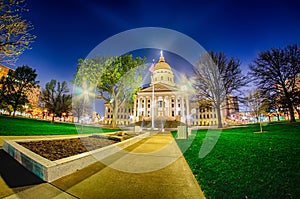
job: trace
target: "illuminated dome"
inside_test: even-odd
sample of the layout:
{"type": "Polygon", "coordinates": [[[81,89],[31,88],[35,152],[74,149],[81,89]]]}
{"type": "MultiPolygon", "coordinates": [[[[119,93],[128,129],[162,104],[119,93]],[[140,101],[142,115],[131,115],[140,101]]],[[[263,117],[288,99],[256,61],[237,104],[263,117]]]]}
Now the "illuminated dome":
{"type": "Polygon", "coordinates": [[[165,62],[165,60],[163,56],[164,55],[161,55],[158,63],[155,65],[154,70],[164,69],[171,70],[171,68],[169,64],[165,62]]]}
{"type": "Polygon", "coordinates": [[[152,80],[151,80],[153,84],[159,83],[163,83],[163,84],[171,86],[175,86],[174,79],[174,75],[170,66],[167,62],[166,63],[163,55],[161,50],[161,53],[160,58],[157,64],[155,65],[153,73],[153,76],[152,80]]]}

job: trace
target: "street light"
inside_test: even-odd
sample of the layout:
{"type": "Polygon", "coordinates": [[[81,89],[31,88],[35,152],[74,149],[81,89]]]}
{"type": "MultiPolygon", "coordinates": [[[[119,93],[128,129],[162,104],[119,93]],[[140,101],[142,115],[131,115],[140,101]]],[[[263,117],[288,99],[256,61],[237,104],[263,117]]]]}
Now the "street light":
{"type": "Polygon", "coordinates": [[[188,102],[184,103],[187,90],[187,86],[186,85],[182,85],[184,86],[181,86],[181,90],[183,94],[182,97],[183,98],[182,103],[183,114],[181,114],[185,117],[184,120],[185,118],[186,128],[186,133],[185,131],[186,135],[186,139],[188,139],[188,126],[187,111],[187,103],[188,102]],[[186,105],[186,109],[185,107],[186,105]]]}

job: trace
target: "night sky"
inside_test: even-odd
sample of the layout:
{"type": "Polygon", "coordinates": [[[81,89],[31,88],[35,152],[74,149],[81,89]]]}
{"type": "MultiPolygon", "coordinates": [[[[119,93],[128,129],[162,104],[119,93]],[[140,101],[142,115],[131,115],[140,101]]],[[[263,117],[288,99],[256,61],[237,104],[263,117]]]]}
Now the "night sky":
{"type": "MultiPolygon", "coordinates": [[[[256,57],[258,52],[271,49],[273,47],[284,47],[290,44],[300,44],[300,14],[299,10],[300,4],[295,1],[282,0],[276,1],[258,1],[254,0],[244,1],[200,1],[177,0],[173,1],[118,1],[108,0],[104,1],[90,0],[27,0],[28,13],[24,16],[33,23],[35,28],[33,32],[37,37],[30,50],[25,51],[20,57],[15,67],[26,64],[37,70],[38,78],[42,87],[52,79],[71,81],[76,70],[77,60],[86,57],[91,50],[104,40],[118,33],[131,29],[143,27],[162,27],[178,31],[194,39],[207,50],[222,51],[227,55],[239,58],[242,63],[242,68],[246,73],[249,63],[256,57]]],[[[166,61],[172,62],[172,57],[166,57],[166,61]]],[[[159,49],[156,54],[159,56],[159,49]]],[[[148,59],[153,59],[154,55],[148,59]]]]}

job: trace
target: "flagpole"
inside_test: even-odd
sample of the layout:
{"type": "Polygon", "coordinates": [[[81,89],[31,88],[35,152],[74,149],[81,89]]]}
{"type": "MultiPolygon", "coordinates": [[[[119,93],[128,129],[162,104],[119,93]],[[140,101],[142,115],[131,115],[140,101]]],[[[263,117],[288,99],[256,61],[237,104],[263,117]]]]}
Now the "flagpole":
{"type": "MultiPolygon", "coordinates": [[[[153,72],[152,73],[152,77],[151,75],[152,79],[151,77],[152,81],[152,126],[151,127],[153,131],[154,129],[154,108],[155,104],[154,99],[154,85],[153,72]]],[[[154,63],[154,60],[153,61],[154,63]]]]}

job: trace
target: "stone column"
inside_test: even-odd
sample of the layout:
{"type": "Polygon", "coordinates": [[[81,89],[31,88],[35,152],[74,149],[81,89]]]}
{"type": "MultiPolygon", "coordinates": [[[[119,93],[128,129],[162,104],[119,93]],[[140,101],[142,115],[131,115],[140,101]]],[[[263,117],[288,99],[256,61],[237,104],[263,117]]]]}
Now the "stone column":
{"type": "MultiPolygon", "coordinates": [[[[137,106],[137,117],[139,118],[140,113],[139,113],[141,111],[139,110],[140,109],[140,97],[138,98],[138,106],[137,106]]],[[[139,119],[138,120],[139,120],[139,119]]]]}
{"type": "Polygon", "coordinates": [[[175,110],[175,116],[179,115],[178,114],[178,99],[176,95],[175,97],[175,101],[174,104],[175,102],[175,107],[174,112],[175,110]]]}
{"type": "Polygon", "coordinates": [[[185,123],[185,109],[184,96],[181,96],[181,122],[185,123]]]}
{"type": "Polygon", "coordinates": [[[158,113],[157,108],[157,99],[158,99],[156,95],[154,98],[154,116],[157,117],[157,111],[158,113]],[[156,114],[155,115],[155,113],[156,113],[156,114]]]}
{"type": "Polygon", "coordinates": [[[135,97],[134,102],[133,110],[130,111],[133,111],[133,117],[135,122],[136,118],[136,100],[137,100],[135,97]]]}
{"type": "Polygon", "coordinates": [[[165,117],[165,96],[162,96],[162,116],[165,117]]]}
{"type": "MultiPolygon", "coordinates": [[[[186,113],[187,111],[186,117],[190,115],[189,104],[188,96],[186,96],[186,110],[187,108],[186,113]]],[[[190,122],[189,117],[187,118],[188,120],[188,125],[190,122]]]]}

